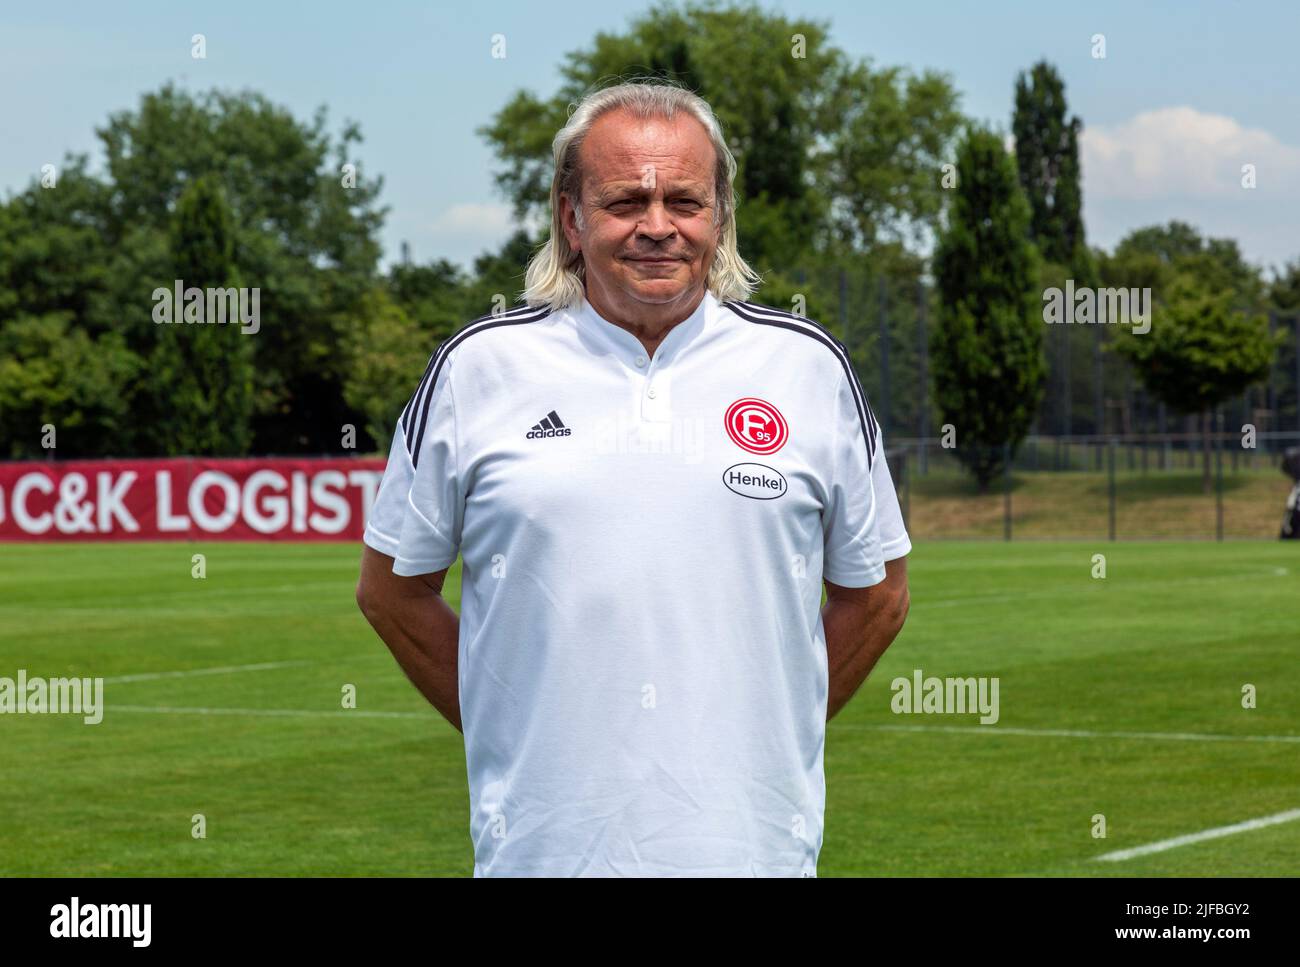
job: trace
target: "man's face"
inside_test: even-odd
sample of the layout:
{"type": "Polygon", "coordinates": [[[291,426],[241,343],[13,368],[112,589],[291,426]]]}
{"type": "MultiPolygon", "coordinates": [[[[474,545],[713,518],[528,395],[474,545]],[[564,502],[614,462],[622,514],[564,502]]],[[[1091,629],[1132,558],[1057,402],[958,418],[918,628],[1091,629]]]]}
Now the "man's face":
{"type": "Polygon", "coordinates": [[[692,306],[703,293],[720,236],[721,224],[715,224],[714,149],[703,126],[690,115],[680,114],[671,122],[662,119],[642,120],[621,111],[613,111],[596,120],[581,148],[583,228],[578,228],[571,199],[561,198],[561,219],[570,246],[583,254],[589,300],[593,306],[634,321],[673,315],[678,306],[692,306]]]}

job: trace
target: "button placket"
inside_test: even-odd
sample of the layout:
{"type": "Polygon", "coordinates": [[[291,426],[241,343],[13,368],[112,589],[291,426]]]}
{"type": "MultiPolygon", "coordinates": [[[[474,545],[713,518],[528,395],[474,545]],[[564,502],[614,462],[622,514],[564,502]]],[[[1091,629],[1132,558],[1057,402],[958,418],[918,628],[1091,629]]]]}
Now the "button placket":
{"type": "Polygon", "coordinates": [[[671,402],[671,375],[662,373],[661,361],[671,366],[677,343],[684,339],[697,334],[704,328],[708,310],[707,304],[699,307],[699,318],[685,320],[668,333],[654,353],[647,353],[638,339],[629,332],[603,319],[586,304],[584,308],[584,317],[606,341],[622,364],[632,390],[635,409],[641,421],[662,424],[672,423],[671,402]],[[669,349],[669,355],[665,357],[664,349],[669,349]]]}
{"type": "Polygon", "coordinates": [[[670,418],[668,379],[661,371],[659,354],[657,352],[645,374],[642,394],[641,409],[643,419],[652,422],[668,422],[670,418]]]}

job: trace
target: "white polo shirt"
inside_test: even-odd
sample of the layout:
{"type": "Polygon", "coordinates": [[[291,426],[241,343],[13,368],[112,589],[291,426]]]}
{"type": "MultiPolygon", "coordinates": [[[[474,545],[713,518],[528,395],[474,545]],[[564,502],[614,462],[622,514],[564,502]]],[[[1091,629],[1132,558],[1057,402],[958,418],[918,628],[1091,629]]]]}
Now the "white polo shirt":
{"type": "Polygon", "coordinates": [[[874,417],[841,344],[820,324],[752,303],[721,303],[707,293],[691,316],[671,329],[650,359],[634,335],[599,316],[587,302],[561,311],[524,307],[471,323],[441,344],[401,418],[364,540],[395,559],[395,574],[439,572],[463,556],[459,649],[459,694],[470,790],[474,875],[814,875],[823,836],[827,655],[820,611],[822,580],[860,588],[884,579],[884,562],[910,551],[874,417]]]}

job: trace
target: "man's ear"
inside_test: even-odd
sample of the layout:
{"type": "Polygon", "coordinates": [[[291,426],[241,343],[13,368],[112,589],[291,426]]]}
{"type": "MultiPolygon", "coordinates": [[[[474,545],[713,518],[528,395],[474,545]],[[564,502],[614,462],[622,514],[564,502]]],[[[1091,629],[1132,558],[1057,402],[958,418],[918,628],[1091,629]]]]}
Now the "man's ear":
{"type": "Polygon", "coordinates": [[[571,250],[575,252],[581,252],[580,234],[576,225],[576,209],[568,195],[561,195],[559,200],[560,206],[560,222],[571,250]]]}

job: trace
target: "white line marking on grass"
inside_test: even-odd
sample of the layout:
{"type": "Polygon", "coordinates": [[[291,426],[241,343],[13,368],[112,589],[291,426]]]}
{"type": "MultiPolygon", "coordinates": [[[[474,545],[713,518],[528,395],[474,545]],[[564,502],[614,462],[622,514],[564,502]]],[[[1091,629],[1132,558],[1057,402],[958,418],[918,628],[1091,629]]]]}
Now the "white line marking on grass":
{"type": "MultiPolygon", "coordinates": [[[[1038,591],[1027,591],[1011,594],[995,593],[966,595],[954,598],[928,599],[923,596],[913,596],[910,607],[933,607],[940,608],[970,605],[997,604],[1023,601],[1027,599],[1046,599],[1060,597],[1060,591],[1055,589],[1038,591]]],[[[1237,574],[1208,575],[1195,577],[1147,580],[1139,582],[1129,581],[1124,584],[1123,591],[1143,591],[1212,581],[1216,583],[1233,580],[1256,580],[1266,571],[1253,569],[1237,574]]],[[[1266,572],[1274,576],[1286,576],[1290,573],[1286,567],[1271,567],[1266,572]]]]}
{"type": "Polygon", "coordinates": [[[1205,830],[1201,832],[1176,837],[1137,847],[1107,853],[1091,858],[1095,861],[1118,862],[1187,845],[1280,824],[1300,819],[1300,809],[1293,809],[1284,812],[1231,825],[1205,830]]]}
{"type": "Polygon", "coordinates": [[[109,677],[104,678],[105,683],[120,683],[232,673],[266,670],[311,664],[303,659],[292,661],[272,662],[235,666],[229,666],[173,671],[146,673],[109,677]]]}
{"type": "Polygon", "coordinates": [[[332,710],[231,708],[173,707],[121,705],[108,705],[106,711],[118,711],[161,714],[218,715],[239,715],[293,717],[325,717],[344,718],[353,717],[431,719],[431,715],[427,713],[346,709],[332,710]]]}
{"type": "MultiPolygon", "coordinates": [[[[1102,738],[1187,741],[1228,741],[1300,743],[1300,735],[1244,735],[1118,731],[1103,731],[1001,727],[926,726],[922,725],[879,725],[848,723],[831,723],[829,728],[917,732],[935,732],[990,736],[1008,735],[1047,737],[1102,738]]],[[[122,705],[114,704],[105,707],[109,710],[162,714],[226,715],[335,717],[352,716],[383,718],[430,718],[429,714],[421,712],[391,712],[348,709],[328,710],[182,707],[122,705]]]]}
{"type": "Polygon", "coordinates": [[[880,730],[914,732],[938,732],[977,735],[1014,735],[1047,737],[1112,738],[1150,740],[1191,741],[1226,741],[1300,743],[1300,735],[1245,735],[1122,731],[1104,731],[1057,729],[1040,729],[994,726],[968,727],[952,726],[898,725],[879,725],[848,723],[831,723],[829,728],[880,730]]]}

